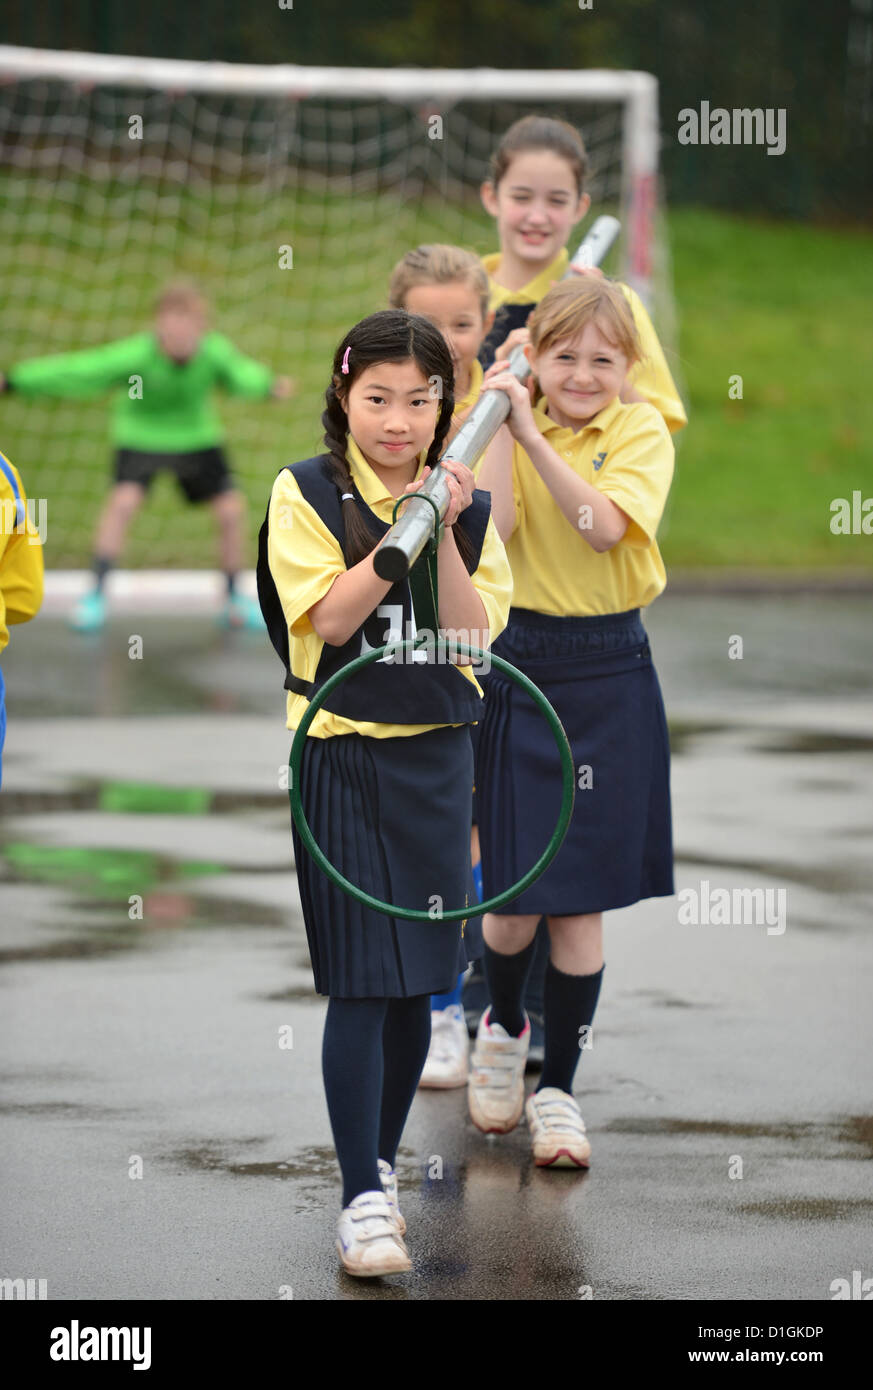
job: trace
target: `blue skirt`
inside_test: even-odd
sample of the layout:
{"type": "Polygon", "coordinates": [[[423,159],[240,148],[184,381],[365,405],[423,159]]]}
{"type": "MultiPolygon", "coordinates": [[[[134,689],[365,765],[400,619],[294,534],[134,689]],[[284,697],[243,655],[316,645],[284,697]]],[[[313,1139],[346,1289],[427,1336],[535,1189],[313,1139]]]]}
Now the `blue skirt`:
{"type": "MultiPolygon", "coordinates": [[[[452,909],[476,902],[470,860],[472,751],[467,725],[434,729],[421,734],[381,739],[357,734],[306,739],[301,765],[301,799],[305,817],[316,840],[332,864],[355,885],[386,902],[422,910],[452,909]]],[[[330,881],[305,850],[293,821],[292,834],[299,890],[317,993],[340,997],[404,997],[450,991],[467,962],[461,922],[413,921],[387,916],[358,902],[330,881]]]]}
{"type": "MultiPolygon", "coordinates": [[[[555,617],[512,607],[507,627],[491,650],[522,670],[548,698],[561,720],[573,752],[577,783],[574,811],[562,848],[540,878],[500,911],[510,914],[576,915],[623,907],[647,898],[674,893],[668,733],[660,687],[639,611],[588,617],[555,617]]],[[[494,667],[489,674],[477,752],[476,776],[484,890],[486,898],[517,882],[545,850],[558,819],[561,797],[560,759],[551,731],[530,697],[494,667]]]]}

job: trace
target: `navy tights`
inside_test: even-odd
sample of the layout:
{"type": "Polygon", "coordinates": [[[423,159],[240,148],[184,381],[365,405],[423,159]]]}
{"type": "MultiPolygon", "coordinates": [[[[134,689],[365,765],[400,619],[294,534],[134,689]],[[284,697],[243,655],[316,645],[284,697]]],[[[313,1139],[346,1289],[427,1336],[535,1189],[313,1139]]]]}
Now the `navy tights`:
{"type": "Polygon", "coordinates": [[[381,1191],[377,1159],[386,1159],[393,1168],[403,1128],[427,1057],[431,1028],[431,1004],[429,994],[402,998],[330,998],[323,1037],[322,1068],[329,1115],[343,1181],[343,1207],[364,1191],[381,1191]]]}

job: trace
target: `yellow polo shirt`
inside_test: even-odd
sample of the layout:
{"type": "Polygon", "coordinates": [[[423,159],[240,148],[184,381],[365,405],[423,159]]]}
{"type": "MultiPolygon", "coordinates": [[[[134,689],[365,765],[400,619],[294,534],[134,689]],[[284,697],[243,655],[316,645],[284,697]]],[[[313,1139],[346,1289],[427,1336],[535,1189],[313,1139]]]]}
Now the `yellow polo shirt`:
{"type": "Polygon", "coordinates": [[[560,280],[567,271],[569,258],[565,247],[555,259],[524,286],[516,290],[510,290],[496,282],[493,277],[499,266],[503,254],[499,251],[482,257],[482,263],[489,277],[490,289],[489,309],[495,311],[507,304],[521,304],[530,303],[532,307],[546,294],[553,282],[560,280]]]}
{"type": "Polygon", "coordinates": [[[528,456],[516,442],[513,455],[513,488],[517,521],[506,547],[514,581],[513,606],[558,616],[618,613],[647,605],[666,587],[666,573],[655,538],[672,479],[675,450],[663,417],[649,403],[622,404],[617,398],[577,432],[558,425],[545,413],[546,401],[542,397],[534,409],[536,424],[553,449],[584,480],[624,510],[631,519],[623,539],[609,551],[598,554],[566,519],[528,456]]]}
{"type": "MultiPolygon", "coordinates": [[[[324,645],[311,623],[307,612],[327,593],[336,577],[347,570],[340,545],[322,519],[304,498],[291,471],[284,468],[274,483],[269,506],[268,562],[287,621],[290,664],[293,674],[304,680],[313,681],[324,645]]],[[[512,592],[512,578],[506,552],[493,521],[489,517],[478,568],[471,577],[486,611],[491,643],[506,626],[512,592]]],[[[308,731],[309,736],[324,737],[355,732],[374,737],[408,736],[442,726],[433,724],[394,724],[351,720],[321,708],[308,731]]],[[[364,458],[354,440],[349,435],[347,456],[353,479],[364,501],[379,518],[390,523],[395,500],[364,458]]],[[[287,692],[287,728],[295,730],[309,702],[304,695],[287,692]]],[[[461,673],[482,693],[471,666],[458,666],[461,673]]],[[[423,454],[415,477],[422,475],[423,454]]]]}
{"type": "MultiPolygon", "coordinates": [[[[643,357],[629,372],[629,383],[660,411],[671,433],[676,433],[687,424],[687,415],[648,312],[636,292],[622,282],[616,282],[628,300],[641,342],[643,357]]],[[[532,308],[543,298],[553,283],[564,277],[568,267],[568,254],[565,248],[553,262],[520,290],[510,291],[495,283],[492,277],[502,259],[499,252],[483,256],[482,262],[488,274],[491,287],[490,309],[498,309],[504,305],[530,303],[532,308]]]]}
{"type": "Polygon", "coordinates": [[[9,460],[0,452],[0,653],[4,650],[9,640],[8,626],[26,622],[33,618],[40,608],[43,599],[44,569],[43,552],[38,530],[27,510],[27,500],[19,472],[9,460]]]}

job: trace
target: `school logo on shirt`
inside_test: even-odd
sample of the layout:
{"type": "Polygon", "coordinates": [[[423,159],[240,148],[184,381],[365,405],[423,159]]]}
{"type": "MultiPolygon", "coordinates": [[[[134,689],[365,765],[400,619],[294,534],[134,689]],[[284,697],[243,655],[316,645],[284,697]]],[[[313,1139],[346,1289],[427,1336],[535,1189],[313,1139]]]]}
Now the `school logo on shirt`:
{"type": "Polygon", "coordinates": [[[597,471],[602,467],[607,455],[607,451],[603,451],[594,457],[593,464],[594,470],[597,471]]]}

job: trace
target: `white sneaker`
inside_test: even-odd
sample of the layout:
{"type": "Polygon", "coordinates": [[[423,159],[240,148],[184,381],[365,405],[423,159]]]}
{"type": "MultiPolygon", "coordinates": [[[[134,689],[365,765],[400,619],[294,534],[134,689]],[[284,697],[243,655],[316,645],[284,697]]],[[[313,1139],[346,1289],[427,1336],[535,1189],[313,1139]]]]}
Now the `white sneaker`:
{"type": "Polygon", "coordinates": [[[381,1190],[361,1193],[341,1213],[338,1219],[336,1247],[345,1270],[351,1275],[369,1277],[408,1271],[412,1266],[405,1243],[396,1228],[385,1193],[381,1190]]]}
{"type": "Polygon", "coordinates": [[[428,1055],[419,1084],[422,1088],[448,1089],[467,1085],[469,1042],[463,1007],[455,1003],[441,1010],[433,1010],[431,1014],[431,1040],[428,1055]]]}
{"type": "Polygon", "coordinates": [[[382,1188],[388,1202],[396,1229],[401,1236],[406,1232],[406,1223],[399,1209],[397,1180],[395,1172],[386,1160],[378,1159],[378,1166],[382,1188]]]}
{"type": "Polygon", "coordinates": [[[585,1126],[577,1103],[572,1095],[550,1086],[528,1096],[525,1110],[532,1141],[533,1154],[536,1166],[554,1166],[588,1168],[591,1146],[586,1136],[585,1126]]]}
{"type": "Polygon", "coordinates": [[[507,1133],[519,1123],[524,1106],[524,1072],[530,1037],[530,1023],[525,1013],[525,1028],[519,1038],[512,1038],[500,1024],[490,1024],[490,1006],[480,1020],[471,1063],[468,1091],[469,1113],[475,1125],[484,1133],[507,1133]]]}

